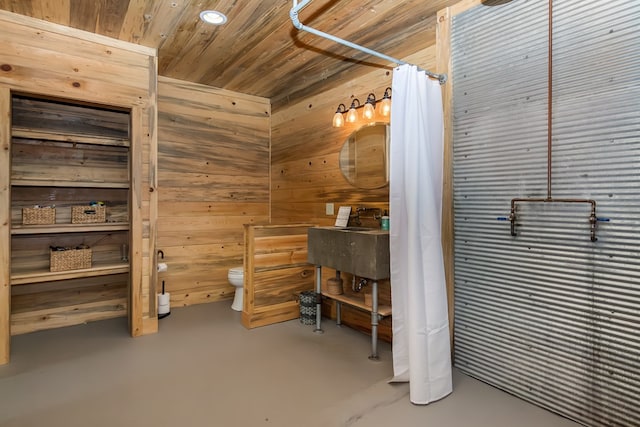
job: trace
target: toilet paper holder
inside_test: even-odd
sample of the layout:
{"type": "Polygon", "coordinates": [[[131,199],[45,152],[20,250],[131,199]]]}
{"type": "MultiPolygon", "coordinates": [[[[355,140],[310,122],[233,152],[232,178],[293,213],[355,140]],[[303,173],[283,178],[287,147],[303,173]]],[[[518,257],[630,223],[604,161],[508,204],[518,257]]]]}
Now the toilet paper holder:
{"type": "Polygon", "coordinates": [[[163,279],[162,284],[162,293],[158,295],[158,319],[162,319],[170,315],[170,294],[165,292],[165,282],[163,279]]]}
{"type": "MultiPolygon", "coordinates": [[[[157,265],[157,271],[160,272],[166,272],[168,268],[167,264],[163,262],[158,262],[157,265]]],[[[164,260],[164,253],[162,250],[158,250],[158,255],[160,255],[160,259],[164,260]]]]}

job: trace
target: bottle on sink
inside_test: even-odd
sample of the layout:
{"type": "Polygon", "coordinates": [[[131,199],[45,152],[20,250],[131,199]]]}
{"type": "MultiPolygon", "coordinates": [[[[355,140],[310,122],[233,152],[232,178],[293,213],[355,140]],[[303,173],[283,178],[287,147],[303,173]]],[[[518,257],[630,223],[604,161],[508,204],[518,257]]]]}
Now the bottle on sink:
{"type": "Polygon", "coordinates": [[[385,210],[382,217],[381,218],[381,229],[384,230],[389,230],[389,219],[388,212],[385,210]]]}

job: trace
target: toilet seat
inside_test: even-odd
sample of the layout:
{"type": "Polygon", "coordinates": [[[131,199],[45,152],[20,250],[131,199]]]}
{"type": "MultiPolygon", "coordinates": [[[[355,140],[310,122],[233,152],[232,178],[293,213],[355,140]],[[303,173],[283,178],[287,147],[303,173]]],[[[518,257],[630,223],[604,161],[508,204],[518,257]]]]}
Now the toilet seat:
{"type": "Polygon", "coordinates": [[[229,269],[228,275],[231,276],[242,276],[244,273],[243,267],[241,265],[240,267],[236,267],[229,269]]]}

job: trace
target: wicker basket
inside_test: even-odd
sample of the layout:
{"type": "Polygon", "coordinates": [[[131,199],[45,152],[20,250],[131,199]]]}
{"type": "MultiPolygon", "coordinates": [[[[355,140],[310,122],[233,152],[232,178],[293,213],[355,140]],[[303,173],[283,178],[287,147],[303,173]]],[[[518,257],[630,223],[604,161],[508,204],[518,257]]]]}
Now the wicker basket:
{"type": "Polygon", "coordinates": [[[70,249],[55,251],[57,250],[50,250],[50,271],[53,272],[91,268],[92,264],[92,248],[87,248],[85,249],[70,249]]]}
{"type": "Polygon", "coordinates": [[[27,225],[35,225],[54,224],[55,222],[56,212],[55,208],[49,207],[41,207],[37,208],[22,208],[22,224],[27,225]]]}
{"type": "Polygon", "coordinates": [[[75,224],[97,223],[106,222],[106,211],[105,206],[96,205],[92,206],[86,205],[88,206],[73,206],[72,209],[71,222],[75,224]]]}

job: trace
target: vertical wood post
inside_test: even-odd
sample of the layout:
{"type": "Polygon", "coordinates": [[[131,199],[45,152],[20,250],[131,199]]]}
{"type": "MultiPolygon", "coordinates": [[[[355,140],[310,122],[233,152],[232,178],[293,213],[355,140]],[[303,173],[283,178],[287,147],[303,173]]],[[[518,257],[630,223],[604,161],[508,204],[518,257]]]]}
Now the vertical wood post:
{"type": "Polygon", "coordinates": [[[437,73],[447,73],[448,80],[442,87],[443,94],[444,122],[443,184],[442,213],[442,248],[443,252],[447,293],[451,349],[453,355],[454,321],[454,218],[453,195],[453,160],[452,115],[452,87],[454,78],[451,74],[450,41],[451,17],[449,7],[438,12],[437,16],[436,37],[436,53],[437,73]]]}
{"type": "Polygon", "coordinates": [[[157,165],[158,152],[157,129],[158,123],[157,116],[157,93],[158,89],[157,68],[157,56],[149,56],[149,102],[146,110],[146,114],[149,134],[148,138],[149,150],[148,158],[149,166],[148,176],[149,188],[149,224],[148,247],[150,252],[146,258],[149,263],[149,283],[146,287],[149,293],[148,312],[148,316],[145,321],[143,334],[148,334],[158,331],[157,302],[156,294],[159,292],[157,266],[158,261],[157,244],[157,238],[158,232],[157,228],[158,212],[158,188],[157,165]]]}
{"type": "MultiPolygon", "coordinates": [[[[143,264],[142,215],[143,202],[142,197],[142,151],[140,130],[143,129],[141,107],[134,107],[131,111],[130,178],[130,244],[130,273],[128,311],[130,332],[132,336],[142,335],[144,331],[143,327],[142,262],[143,264]]],[[[155,260],[155,255],[150,257],[155,260]]]]}
{"type": "Polygon", "coordinates": [[[11,222],[11,214],[10,210],[11,202],[11,185],[10,181],[11,159],[11,97],[10,90],[5,87],[0,87],[0,248],[3,248],[0,252],[0,364],[8,364],[10,357],[10,321],[11,307],[10,258],[11,238],[10,234],[11,222]]]}

